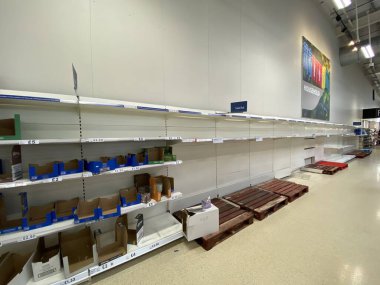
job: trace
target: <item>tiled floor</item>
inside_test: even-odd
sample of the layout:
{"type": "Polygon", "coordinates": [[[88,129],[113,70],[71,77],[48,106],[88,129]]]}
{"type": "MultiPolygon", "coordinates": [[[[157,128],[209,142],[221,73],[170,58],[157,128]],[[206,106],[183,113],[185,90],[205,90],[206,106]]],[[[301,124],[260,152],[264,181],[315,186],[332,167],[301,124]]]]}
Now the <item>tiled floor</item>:
{"type": "Polygon", "coordinates": [[[92,282],[98,285],[105,284],[231,284],[274,284],[278,285],[287,284],[368,284],[373,285],[380,284],[380,151],[367,158],[351,162],[348,169],[331,176],[306,173],[297,174],[292,180],[310,186],[310,192],[261,222],[257,221],[252,225],[207,252],[194,242],[189,243],[181,240],[115,269],[94,278],[92,282]]]}

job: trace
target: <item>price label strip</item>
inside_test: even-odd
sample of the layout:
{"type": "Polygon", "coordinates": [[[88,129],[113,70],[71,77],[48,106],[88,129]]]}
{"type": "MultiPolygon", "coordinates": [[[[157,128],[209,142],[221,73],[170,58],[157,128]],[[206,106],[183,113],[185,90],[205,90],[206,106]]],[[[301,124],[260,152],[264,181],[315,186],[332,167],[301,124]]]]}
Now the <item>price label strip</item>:
{"type": "Polygon", "coordinates": [[[42,182],[45,183],[60,182],[62,181],[62,177],[60,176],[56,177],[55,177],[47,179],[43,179],[42,182]]]}
{"type": "Polygon", "coordinates": [[[36,235],[34,234],[29,234],[27,235],[26,235],[17,240],[17,242],[22,242],[35,239],[36,237],[36,235]]]}

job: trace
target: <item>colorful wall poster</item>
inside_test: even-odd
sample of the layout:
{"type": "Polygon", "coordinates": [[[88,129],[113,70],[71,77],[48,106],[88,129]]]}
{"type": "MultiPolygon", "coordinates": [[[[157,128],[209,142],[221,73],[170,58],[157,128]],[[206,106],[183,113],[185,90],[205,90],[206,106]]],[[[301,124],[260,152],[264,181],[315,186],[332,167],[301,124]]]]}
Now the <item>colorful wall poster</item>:
{"type": "Polygon", "coordinates": [[[302,49],[302,93],[301,97],[302,117],[328,121],[330,118],[330,76],[331,68],[329,59],[304,37],[303,36],[302,49]]]}

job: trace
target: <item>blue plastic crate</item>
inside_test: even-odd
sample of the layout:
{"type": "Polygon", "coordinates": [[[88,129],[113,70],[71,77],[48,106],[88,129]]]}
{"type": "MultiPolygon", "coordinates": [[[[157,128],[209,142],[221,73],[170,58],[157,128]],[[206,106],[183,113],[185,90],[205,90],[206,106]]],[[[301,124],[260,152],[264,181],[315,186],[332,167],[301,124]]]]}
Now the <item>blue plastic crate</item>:
{"type": "Polygon", "coordinates": [[[116,169],[116,158],[110,158],[104,157],[99,161],[91,161],[89,162],[85,161],[85,169],[93,173],[94,174],[98,174],[102,172],[108,171],[116,169]]]}
{"type": "Polygon", "coordinates": [[[67,162],[60,162],[59,165],[59,174],[62,175],[66,175],[78,173],[82,173],[84,169],[84,160],[79,160],[75,159],[67,162]]]}
{"type": "Polygon", "coordinates": [[[29,178],[32,182],[33,181],[57,177],[59,176],[59,162],[52,162],[44,165],[30,164],[29,165],[29,178]]]}

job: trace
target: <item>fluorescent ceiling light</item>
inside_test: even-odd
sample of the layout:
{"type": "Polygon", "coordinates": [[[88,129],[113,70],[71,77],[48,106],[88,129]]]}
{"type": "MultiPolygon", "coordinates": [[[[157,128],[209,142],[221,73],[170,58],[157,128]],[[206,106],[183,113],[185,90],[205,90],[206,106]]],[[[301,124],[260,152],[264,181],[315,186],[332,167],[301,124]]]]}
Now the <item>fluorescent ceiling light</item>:
{"type": "Polygon", "coordinates": [[[354,46],[355,43],[352,39],[348,44],[348,46],[354,46]]]}
{"type": "Polygon", "coordinates": [[[334,2],[338,10],[342,9],[349,6],[350,4],[351,6],[351,0],[334,0],[334,2]]]}
{"type": "Polygon", "coordinates": [[[357,52],[358,50],[359,49],[355,46],[352,50],[353,52],[357,52]]]}
{"type": "Polygon", "coordinates": [[[371,45],[365,45],[367,46],[362,46],[361,48],[361,52],[362,52],[365,58],[373,58],[375,55],[371,45]]]}

